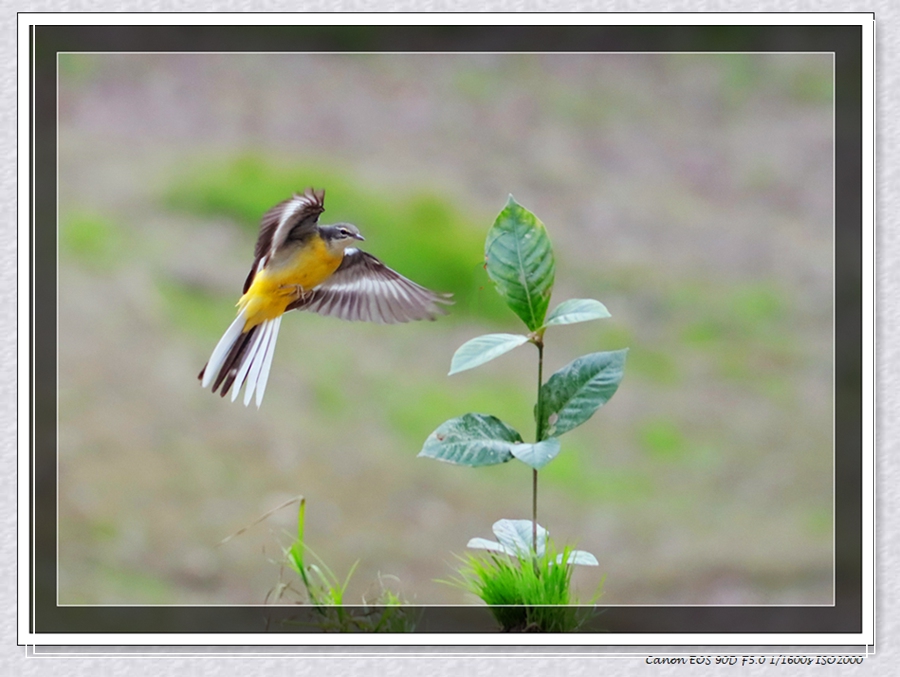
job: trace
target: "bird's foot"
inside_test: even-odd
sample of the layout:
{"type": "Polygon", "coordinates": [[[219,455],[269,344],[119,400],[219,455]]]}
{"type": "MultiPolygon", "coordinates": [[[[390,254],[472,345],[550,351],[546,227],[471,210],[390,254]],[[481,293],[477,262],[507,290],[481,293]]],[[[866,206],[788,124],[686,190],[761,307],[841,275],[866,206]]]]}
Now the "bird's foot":
{"type": "Polygon", "coordinates": [[[294,285],[282,285],[279,289],[284,293],[292,297],[294,301],[302,299],[307,292],[302,285],[296,284],[294,285]]]}

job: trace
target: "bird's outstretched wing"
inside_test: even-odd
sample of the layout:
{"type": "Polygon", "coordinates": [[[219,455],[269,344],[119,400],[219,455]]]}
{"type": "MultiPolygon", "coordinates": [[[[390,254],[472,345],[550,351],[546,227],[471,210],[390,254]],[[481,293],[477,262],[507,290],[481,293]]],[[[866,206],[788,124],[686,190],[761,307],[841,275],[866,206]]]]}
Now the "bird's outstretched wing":
{"type": "Polygon", "coordinates": [[[319,215],[324,211],[324,190],[317,191],[308,187],[302,194],[296,194],[270,208],[261,218],[260,229],[254,253],[254,261],[243,288],[244,293],[248,290],[257,272],[265,266],[279,248],[289,241],[301,239],[305,235],[314,231],[317,225],[319,215]]]}
{"type": "Polygon", "coordinates": [[[447,311],[439,304],[451,304],[450,294],[439,294],[417,284],[389,268],[372,255],[357,249],[347,249],[341,264],[331,277],[288,306],[287,310],[299,309],[353,321],[367,321],[383,324],[401,323],[414,320],[433,319],[447,311]]]}

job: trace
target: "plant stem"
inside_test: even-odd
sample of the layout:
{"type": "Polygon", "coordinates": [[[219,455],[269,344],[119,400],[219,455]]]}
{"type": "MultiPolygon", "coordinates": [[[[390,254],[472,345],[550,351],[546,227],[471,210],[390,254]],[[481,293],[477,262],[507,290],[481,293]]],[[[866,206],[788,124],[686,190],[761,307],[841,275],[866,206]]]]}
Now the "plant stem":
{"type": "MultiPolygon", "coordinates": [[[[542,380],[543,358],[543,344],[542,335],[534,342],[538,349],[538,383],[536,427],[536,443],[540,442],[542,437],[542,417],[541,396],[542,380]]],[[[537,501],[538,479],[538,470],[533,468],[532,494],[533,493],[532,503],[533,529],[533,550],[537,556],[537,501]]]]}
{"type": "Polygon", "coordinates": [[[533,516],[533,549],[536,555],[537,553],[537,497],[538,475],[537,469],[533,469],[533,480],[532,484],[533,494],[532,508],[533,516]]]}

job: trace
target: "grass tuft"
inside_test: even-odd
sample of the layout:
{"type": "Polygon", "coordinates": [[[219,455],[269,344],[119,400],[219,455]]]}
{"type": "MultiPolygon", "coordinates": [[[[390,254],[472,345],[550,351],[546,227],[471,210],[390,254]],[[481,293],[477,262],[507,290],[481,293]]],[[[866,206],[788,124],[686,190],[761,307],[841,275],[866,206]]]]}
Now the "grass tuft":
{"type": "MultiPolygon", "coordinates": [[[[592,614],[592,610],[583,610],[570,591],[573,565],[557,564],[558,554],[549,542],[543,556],[520,559],[491,553],[486,556],[477,556],[470,554],[460,558],[463,563],[459,570],[459,576],[442,582],[462,589],[479,597],[488,605],[493,616],[504,632],[576,632],[592,614]]],[[[567,561],[572,551],[567,545],[562,552],[562,562],[567,561]]],[[[601,595],[599,588],[591,604],[601,595]]]]}
{"type": "MultiPolygon", "coordinates": [[[[405,607],[402,598],[387,587],[383,577],[379,576],[380,593],[372,605],[365,602],[361,605],[349,606],[345,599],[346,591],[359,562],[354,563],[342,581],[319,556],[314,553],[304,540],[305,499],[301,497],[298,512],[298,524],[297,537],[284,552],[286,564],[300,577],[309,604],[313,606],[317,619],[315,626],[325,632],[413,632],[418,620],[405,607]],[[315,561],[309,561],[306,557],[307,553],[315,561]]],[[[289,586],[282,583],[275,590],[274,601],[277,602],[289,586]]]]}

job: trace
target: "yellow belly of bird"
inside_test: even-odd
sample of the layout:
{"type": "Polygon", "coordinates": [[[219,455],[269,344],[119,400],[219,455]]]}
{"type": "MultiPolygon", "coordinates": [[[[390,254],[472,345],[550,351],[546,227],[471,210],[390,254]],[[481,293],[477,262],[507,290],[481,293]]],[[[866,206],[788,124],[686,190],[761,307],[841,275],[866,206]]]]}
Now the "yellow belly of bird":
{"type": "Polygon", "coordinates": [[[277,266],[268,266],[256,274],[250,287],[237,303],[238,308],[247,311],[244,332],[266,320],[273,319],[283,314],[289,304],[296,300],[302,291],[309,290],[319,285],[337,269],[342,259],[342,254],[334,255],[329,252],[321,238],[316,239],[299,249],[296,254],[277,266]]]}

